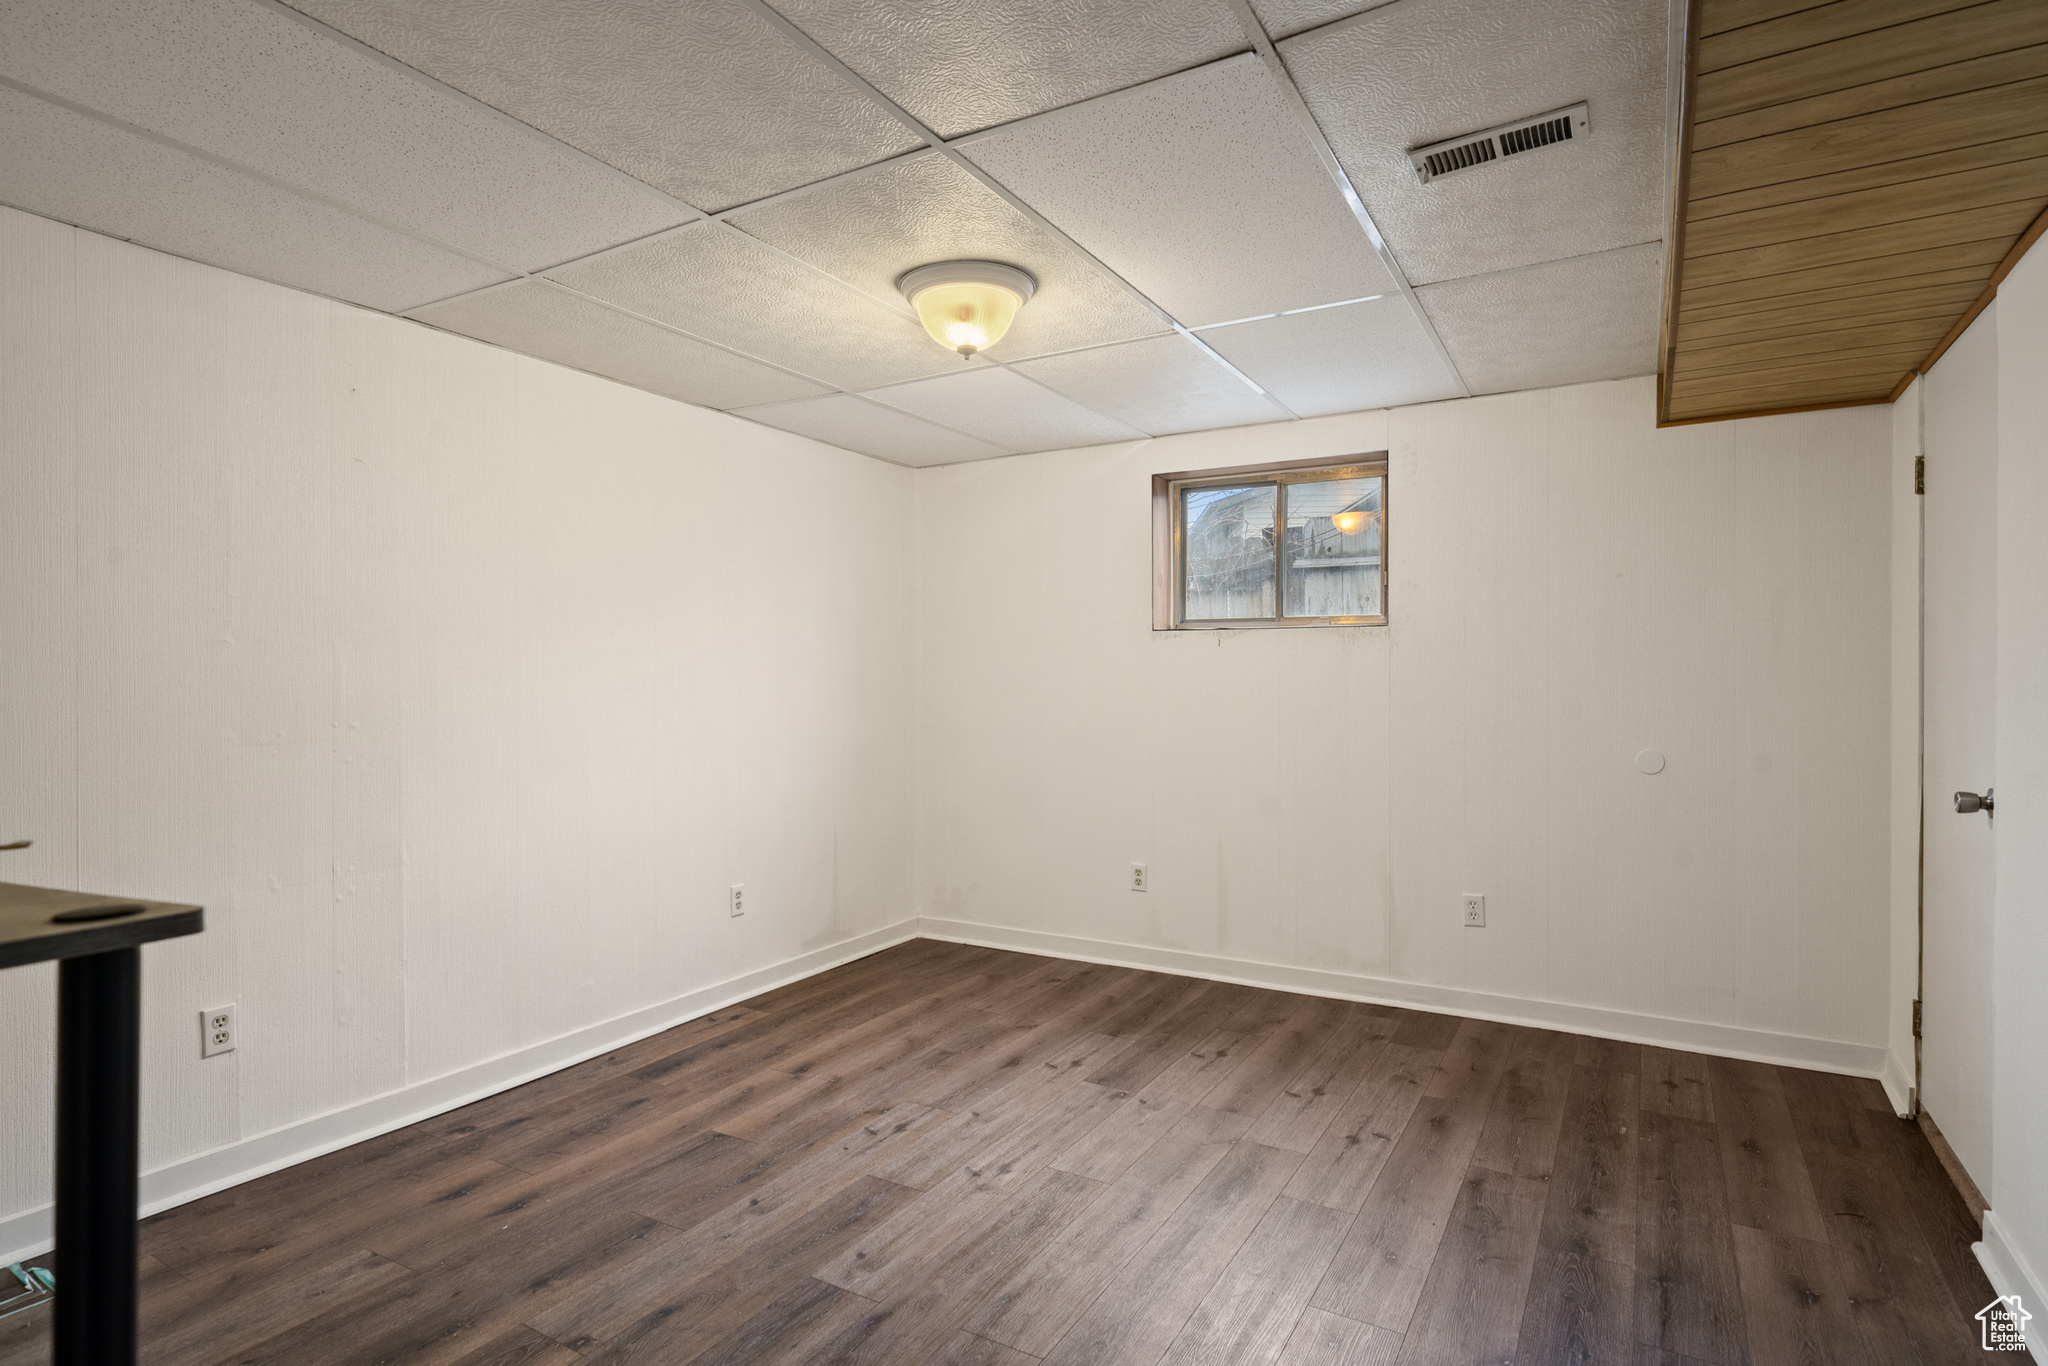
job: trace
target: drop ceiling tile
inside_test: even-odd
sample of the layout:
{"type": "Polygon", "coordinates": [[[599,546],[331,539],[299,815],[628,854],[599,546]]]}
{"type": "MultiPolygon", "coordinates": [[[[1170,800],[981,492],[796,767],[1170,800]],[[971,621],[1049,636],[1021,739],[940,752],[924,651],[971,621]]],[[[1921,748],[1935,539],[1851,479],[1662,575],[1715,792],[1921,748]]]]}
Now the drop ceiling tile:
{"type": "Polygon", "coordinates": [[[1256,56],[1247,55],[992,132],[961,145],[963,152],[1184,324],[1197,326],[1387,292],[1396,287],[1256,56]]]}
{"type": "Polygon", "coordinates": [[[831,280],[733,231],[703,225],[551,272],[551,277],[578,290],[731,348],[846,389],[862,389],[943,372],[959,364],[959,358],[933,342],[912,316],[892,310],[848,285],[831,280]]]}
{"type": "Polygon", "coordinates": [[[806,33],[926,125],[948,138],[1138,84],[1221,57],[1246,46],[1246,35],[1223,0],[879,0],[778,0],[777,7],[806,33]]]}
{"type": "Polygon", "coordinates": [[[1461,391],[1409,304],[1396,294],[1375,300],[1222,327],[1203,332],[1201,338],[1300,416],[1311,416],[1416,403],[1458,396],[1461,391]]]}
{"type": "Polygon", "coordinates": [[[415,231],[520,269],[538,269],[674,225],[692,216],[674,201],[562,145],[320,31],[288,13],[240,0],[185,0],[175,5],[139,0],[26,0],[0,9],[0,70],[15,80],[415,231]]]}
{"type": "Polygon", "coordinates": [[[550,0],[295,0],[294,8],[685,201],[709,211],[731,206],[908,150],[917,139],[738,0],[611,0],[603,4],[565,4],[550,0]]]}
{"type": "Polygon", "coordinates": [[[387,311],[398,311],[510,278],[501,271],[119,127],[6,88],[0,89],[0,203],[237,272],[387,311]]]}
{"type": "Polygon", "coordinates": [[[958,373],[870,391],[865,397],[1012,450],[1027,451],[1048,450],[1141,438],[1146,434],[1076,403],[1006,368],[977,364],[958,373]]]}
{"type": "Polygon", "coordinates": [[[910,268],[933,261],[988,258],[1021,266],[1036,276],[1040,287],[990,356],[1004,360],[1156,334],[1168,328],[1161,318],[1080,252],[1031,221],[949,159],[936,153],[909,158],[735,217],[743,230],[879,297],[896,298],[895,281],[910,268]]]}
{"type": "Polygon", "coordinates": [[[1284,420],[1290,414],[1254,390],[1184,337],[1173,335],[1018,363],[1015,370],[1087,407],[1153,435],[1284,420]]]}
{"type": "Polygon", "coordinates": [[[1427,286],[1417,292],[1448,351],[1475,393],[1491,393],[1654,374],[1660,317],[1663,255],[1660,244],[1651,244],[1427,286]]]}
{"type": "Polygon", "coordinates": [[[1307,31],[1394,0],[1250,0],[1253,8],[1270,37],[1277,39],[1307,31]]]}
{"type": "Polygon", "coordinates": [[[1666,6],[1641,0],[1428,0],[1424,3],[1387,6],[1281,44],[1281,51],[1313,113],[1404,270],[1417,285],[1653,240],[1661,236],[1664,176],[1666,6]],[[1590,103],[1591,137],[1421,184],[1407,158],[1407,149],[1579,102],[1590,103]]]}
{"type": "Polygon", "coordinates": [[[728,409],[824,393],[821,386],[607,308],[546,283],[532,280],[414,310],[409,316],[431,325],[693,404],[728,409]]]}
{"type": "Polygon", "coordinates": [[[840,447],[912,467],[920,467],[982,459],[1012,453],[1008,450],[941,427],[845,393],[742,410],[738,415],[840,447]]]}

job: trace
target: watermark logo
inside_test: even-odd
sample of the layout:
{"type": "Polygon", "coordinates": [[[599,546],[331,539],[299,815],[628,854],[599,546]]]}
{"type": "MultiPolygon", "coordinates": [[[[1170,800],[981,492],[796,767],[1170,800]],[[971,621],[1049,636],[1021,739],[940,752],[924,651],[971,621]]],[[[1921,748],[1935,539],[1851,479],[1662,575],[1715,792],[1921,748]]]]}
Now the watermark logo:
{"type": "Polygon", "coordinates": [[[1982,1346],[1985,1351],[2005,1351],[2024,1352],[2028,1350],[2025,1337],[2026,1326],[2033,1316],[2023,1306],[2019,1295],[2000,1296],[1974,1315],[1982,1327],[1982,1346]]]}

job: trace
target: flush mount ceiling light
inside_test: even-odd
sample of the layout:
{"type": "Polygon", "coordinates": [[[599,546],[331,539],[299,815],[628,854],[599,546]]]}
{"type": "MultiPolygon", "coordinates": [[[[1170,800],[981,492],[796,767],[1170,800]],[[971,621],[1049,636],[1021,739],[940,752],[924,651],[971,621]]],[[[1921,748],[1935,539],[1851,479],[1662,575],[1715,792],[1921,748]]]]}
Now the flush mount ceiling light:
{"type": "Polygon", "coordinates": [[[992,261],[964,260],[928,264],[910,270],[898,279],[897,287],[912,304],[928,333],[939,343],[967,358],[999,341],[1007,331],[1017,311],[1035,293],[1036,278],[1020,268],[992,261]]]}

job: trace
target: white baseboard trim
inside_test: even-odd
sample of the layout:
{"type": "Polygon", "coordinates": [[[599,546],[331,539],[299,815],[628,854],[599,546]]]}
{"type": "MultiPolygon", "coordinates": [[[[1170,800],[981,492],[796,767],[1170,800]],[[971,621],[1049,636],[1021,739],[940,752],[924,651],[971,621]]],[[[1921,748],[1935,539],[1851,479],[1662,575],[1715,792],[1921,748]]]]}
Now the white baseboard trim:
{"type": "MultiPolygon", "coordinates": [[[[180,1160],[141,1176],[141,1213],[147,1216],[408,1125],[526,1082],[777,987],[918,936],[915,920],[907,920],[471,1066],[180,1160]]],[[[0,1220],[0,1266],[49,1251],[53,1245],[53,1207],[47,1204],[0,1220]]]]}
{"type": "MultiPolygon", "coordinates": [[[[518,1085],[768,990],[918,936],[1554,1029],[1757,1061],[1880,1078],[1892,1093],[1896,1063],[1883,1048],[1388,979],[945,919],[907,920],[541,1043],[145,1172],[141,1181],[142,1214],[153,1214],[408,1125],[518,1085]]],[[[47,1251],[52,1247],[52,1207],[45,1205],[0,1220],[0,1265],[47,1251]]],[[[2048,1305],[2030,1274],[2021,1274],[2031,1301],[2048,1305]]],[[[1989,1216],[1979,1259],[1993,1240],[1989,1216]]],[[[1997,1253],[2023,1268],[2015,1253],[1997,1253]]]]}
{"type": "MultiPolygon", "coordinates": [[[[1997,1294],[2003,1296],[2018,1294],[2033,1318],[2027,1323],[2026,1338],[2031,1355],[2038,1361],[2048,1361],[2048,1288],[2027,1259],[2013,1243],[1995,1211],[1987,1210],[1983,1222],[1983,1239],[1972,1248],[1997,1294]]],[[[1971,1308],[1965,1311],[1974,1314],[1977,1309],[1971,1308]]]]}
{"type": "Polygon", "coordinates": [[[1902,1118],[1908,1118],[1915,1114],[1913,1100],[1914,1076],[1912,1066],[1887,1048],[1879,1078],[1897,1115],[1902,1118]]]}
{"type": "Polygon", "coordinates": [[[925,917],[918,922],[925,937],[1291,991],[1540,1027],[1748,1060],[1874,1078],[1884,1076],[1886,1048],[1453,988],[1408,981],[1227,958],[1208,954],[1118,943],[994,925],[925,917]]]}

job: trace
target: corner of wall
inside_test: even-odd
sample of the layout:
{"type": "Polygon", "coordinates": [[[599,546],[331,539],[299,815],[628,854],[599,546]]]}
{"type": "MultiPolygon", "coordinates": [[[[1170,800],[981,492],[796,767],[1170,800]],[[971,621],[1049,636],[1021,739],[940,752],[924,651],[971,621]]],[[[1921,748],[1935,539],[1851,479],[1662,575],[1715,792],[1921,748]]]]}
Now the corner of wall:
{"type": "Polygon", "coordinates": [[[1911,1111],[1907,1098],[1916,1081],[1912,1009],[1919,992],[1921,772],[1921,626],[1922,500],[1917,491],[1917,462],[1922,453],[1922,383],[1916,378],[1891,407],[1892,439],[1888,476],[1891,489],[1891,559],[1890,776],[1889,955],[1886,1088],[1901,1115],[1911,1111]],[[1893,1070],[1902,1072],[1903,1083],[1893,1081],[1893,1070]]]}
{"type": "Polygon", "coordinates": [[[1903,1056],[1895,1049],[1888,1049],[1885,1054],[1882,1070],[1879,1079],[1896,1114],[1902,1119],[1912,1117],[1915,1111],[1915,1098],[1913,1094],[1915,1086],[1914,1068],[1909,1055],[1903,1056]]]}
{"type": "Polygon", "coordinates": [[[924,570],[924,535],[926,490],[931,476],[928,467],[909,471],[909,573],[910,659],[909,794],[910,818],[909,843],[910,885],[904,913],[913,919],[924,914],[929,900],[927,872],[929,865],[925,843],[926,729],[924,570]]]}
{"type": "MultiPolygon", "coordinates": [[[[1995,1210],[1986,1209],[1983,1223],[1983,1240],[1971,1246],[1997,1295],[2001,1297],[2018,1295],[2024,1305],[2048,1306],[2048,1286],[2013,1242],[1995,1210]]],[[[2025,1329],[2026,1340],[2032,1356],[2037,1360],[2048,1359],[2048,1310],[2033,1313],[2025,1329]]]]}

